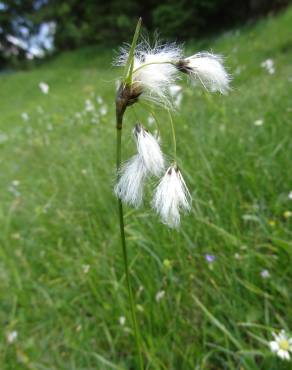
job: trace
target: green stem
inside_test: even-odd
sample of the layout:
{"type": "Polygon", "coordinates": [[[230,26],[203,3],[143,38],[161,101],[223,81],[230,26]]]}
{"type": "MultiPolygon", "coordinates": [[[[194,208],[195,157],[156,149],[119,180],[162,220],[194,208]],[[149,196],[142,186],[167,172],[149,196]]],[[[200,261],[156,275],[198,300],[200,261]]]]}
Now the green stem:
{"type": "Polygon", "coordinates": [[[145,104],[143,104],[140,100],[140,105],[147,113],[149,112],[153,118],[155,122],[155,124],[157,128],[158,136],[160,136],[161,131],[159,122],[156,115],[152,110],[152,109],[148,108],[150,109],[145,108],[145,104]]]}
{"type": "Polygon", "coordinates": [[[140,70],[150,65],[166,64],[173,64],[171,65],[175,66],[175,63],[171,61],[165,61],[163,62],[151,62],[143,64],[135,69],[134,68],[133,73],[135,73],[140,70]]]}
{"type": "MultiPolygon", "coordinates": [[[[121,201],[119,198],[118,202],[118,206],[120,229],[121,243],[123,256],[127,288],[130,307],[130,310],[132,321],[137,350],[139,360],[139,364],[140,370],[144,370],[144,368],[140,338],[140,334],[138,328],[135,306],[135,303],[130,280],[128,258],[126,242],[124,220],[123,206],[121,201]]],[[[123,117],[125,109],[119,100],[117,100],[116,128],[117,130],[116,156],[117,176],[121,165],[122,152],[122,148],[121,141],[122,135],[123,117]]]]}
{"type": "Polygon", "coordinates": [[[168,110],[169,117],[171,126],[172,133],[173,147],[173,153],[174,161],[176,162],[177,157],[176,142],[176,138],[175,129],[172,117],[170,110],[168,110]]]}

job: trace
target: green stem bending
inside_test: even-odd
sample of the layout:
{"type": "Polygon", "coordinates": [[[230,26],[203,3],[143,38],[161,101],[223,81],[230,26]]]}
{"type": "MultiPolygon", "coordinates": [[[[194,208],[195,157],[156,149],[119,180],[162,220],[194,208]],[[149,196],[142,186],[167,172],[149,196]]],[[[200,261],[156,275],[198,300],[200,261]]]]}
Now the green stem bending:
{"type": "MultiPolygon", "coordinates": [[[[121,243],[123,255],[124,264],[126,280],[130,309],[136,344],[139,361],[139,366],[140,370],[144,370],[144,366],[143,361],[141,344],[139,331],[138,327],[135,307],[135,303],[130,280],[128,258],[126,242],[124,220],[123,206],[121,201],[119,198],[118,203],[119,220],[120,228],[121,243]]],[[[121,165],[122,149],[121,141],[122,135],[123,116],[126,108],[117,101],[117,106],[116,123],[117,135],[116,152],[117,178],[119,171],[121,165]]]]}
{"type": "Polygon", "coordinates": [[[145,63],[135,69],[133,69],[132,73],[135,73],[140,70],[150,65],[166,64],[170,64],[176,67],[176,63],[172,61],[165,61],[161,62],[153,62],[145,63]]]}

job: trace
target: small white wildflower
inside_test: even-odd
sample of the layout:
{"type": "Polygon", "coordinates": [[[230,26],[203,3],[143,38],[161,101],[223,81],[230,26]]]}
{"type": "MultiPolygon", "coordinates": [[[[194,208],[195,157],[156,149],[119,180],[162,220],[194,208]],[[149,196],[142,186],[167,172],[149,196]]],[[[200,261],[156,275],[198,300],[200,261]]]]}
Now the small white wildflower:
{"type": "Polygon", "coordinates": [[[103,104],[103,98],[101,96],[97,96],[96,101],[97,99],[98,104],[101,104],[99,105],[103,104]]]}
{"type": "Polygon", "coordinates": [[[100,107],[99,111],[102,116],[106,115],[108,111],[107,107],[104,105],[100,107]]]}
{"type": "Polygon", "coordinates": [[[148,125],[151,126],[155,123],[155,120],[153,116],[149,116],[147,119],[148,125]]]}
{"type": "Polygon", "coordinates": [[[235,259],[240,260],[241,259],[241,255],[239,253],[235,253],[234,256],[235,259]]]}
{"type": "Polygon", "coordinates": [[[276,353],[279,358],[286,360],[290,360],[290,353],[292,353],[292,338],[288,337],[284,330],[280,330],[282,331],[278,334],[272,333],[273,336],[275,340],[269,342],[269,345],[272,352],[276,353]]]}
{"type": "Polygon", "coordinates": [[[152,135],[140,124],[136,124],[133,132],[136,140],[138,153],[142,159],[147,170],[152,174],[158,176],[160,175],[164,168],[164,160],[163,155],[158,142],[156,138],[152,135]]]}
{"type": "Polygon", "coordinates": [[[266,69],[269,74],[273,74],[275,73],[275,69],[273,60],[269,58],[268,59],[262,62],[261,65],[262,68],[266,69]]]}
{"type": "Polygon", "coordinates": [[[180,223],[180,211],[189,211],[190,209],[191,197],[184,180],[179,170],[175,165],[171,165],[167,170],[156,189],[152,203],[153,208],[157,211],[161,218],[163,223],[167,224],[169,227],[174,228],[178,227],[180,223]]]}
{"type": "Polygon", "coordinates": [[[122,326],[124,326],[126,321],[126,318],[124,316],[120,316],[119,319],[119,324],[122,326]]]}
{"type": "Polygon", "coordinates": [[[288,195],[288,199],[291,200],[292,200],[292,191],[290,191],[288,195]]]}
{"type": "Polygon", "coordinates": [[[90,269],[90,265],[86,264],[84,264],[83,266],[82,264],[82,269],[85,275],[86,274],[88,273],[90,269]]]}
{"type": "Polygon", "coordinates": [[[159,291],[158,291],[155,296],[155,299],[158,303],[163,297],[164,299],[165,293],[165,291],[163,290],[159,291]]]}
{"type": "Polygon", "coordinates": [[[7,335],[7,342],[10,344],[14,343],[16,341],[18,334],[19,333],[15,330],[11,332],[8,332],[7,335]]]}
{"type": "Polygon", "coordinates": [[[23,120],[23,121],[27,122],[29,119],[29,117],[28,113],[24,112],[21,114],[21,116],[23,120]]]}
{"type": "Polygon", "coordinates": [[[39,85],[39,87],[43,94],[48,94],[49,92],[49,86],[48,84],[44,82],[40,82],[39,85]]]}
{"type": "Polygon", "coordinates": [[[264,124],[264,120],[262,119],[256,119],[258,120],[254,121],[254,125],[257,126],[262,126],[264,124]]]}
{"type": "Polygon", "coordinates": [[[94,105],[91,100],[87,99],[86,98],[85,105],[85,111],[88,112],[93,112],[95,109],[94,105]]]}
{"type": "Polygon", "coordinates": [[[201,52],[181,60],[177,65],[178,69],[183,72],[188,73],[191,78],[194,82],[201,82],[204,87],[208,90],[212,92],[220,91],[223,94],[227,92],[229,88],[230,76],[226,71],[223,65],[223,60],[221,56],[212,54],[207,52],[201,52]]]}
{"type": "Polygon", "coordinates": [[[20,185],[20,181],[18,180],[14,180],[11,182],[12,186],[17,187],[20,185]]]}
{"type": "Polygon", "coordinates": [[[259,218],[256,215],[252,214],[243,214],[242,217],[243,220],[249,222],[259,222],[259,218]]]}
{"type": "MultiPolygon", "coordinates": [[[[169,94],[169,87],[174,84],[178,76],[178,71],[174,64],[182,58],[182,49],[175,44],[160,45],[156,44],[152,49],[148,43],[144,42],[137,46],[135,51],[132,88],[136,91],[136,97],[140,96],[140,95],[156,103],[171,106],[171,100],[169,94]]],[[[115,64],[120,66],[125,64],[128,58],[128,49],[122,48],[121,53],[115,64]]]]}
{"type": "Polygon", "coordinates": [[[120,176],[118,182],[115,187],[115,192],[116,196],[124,202],[135,207],[141,206],[143,195],[143,187],[147,172],[144,162],[139,154],[138,154],[129,159],[120,170],[120,176]]]}
{"type": "Polygon", "coordinates": [[[270,277],[270,273],[267,269],[263,269],[265,270],[262,270],[260,274],[263,279],[266,279],[270,277]]]}

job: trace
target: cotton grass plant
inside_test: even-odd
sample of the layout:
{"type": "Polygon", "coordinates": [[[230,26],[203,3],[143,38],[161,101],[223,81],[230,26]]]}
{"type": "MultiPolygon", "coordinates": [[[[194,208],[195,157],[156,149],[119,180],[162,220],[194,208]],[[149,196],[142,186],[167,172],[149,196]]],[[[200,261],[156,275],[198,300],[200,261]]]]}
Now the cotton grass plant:
{"type": "Polygon", "coordinates": [[[158,178],[158,184],[154,190],[151,205],[165,225],[171,228],[180,228],[181,213],[191,211],[191,196],[176,160],[176,136],[171,111],[176,104],[173,100],[173,89],[184,73],[188,76],[191,82],[195,84],[199,83],[210,92],[218,91],[223,94],[227,92],[229,88],[230,77],[224,68],[222,57],[209,53],[198,53],[189,57],[185,57],[181,46],[174,43],[161,45],[157,42],[152,48],[146,41],[138,43],[141,26],[141,19],[139,19],[131,45],[121,48],[119,57],[115,61],[115,65],[124,67],[124,73],[119,83],[116,95],[117,163],[117,182],[115,186],[115,191],[118,201],[121,241],[132,322],[139,361],[140,370],[144,369],[144,363],[140,336],[135,309],[135,304],[131,286],[125,232],[123,203],[137,208],[142,205],[145,181],[151,176],[158,178]],[[137,103],[143,98],[163,108],[169,113],[173,142],[172,162],[167,163],[160,147],[159,138],[146,130],[140,122],[136,123],[132,133],[136,144],[137,152],[122,165],[122,132],[124,115],[128,107],[137,103]]]}

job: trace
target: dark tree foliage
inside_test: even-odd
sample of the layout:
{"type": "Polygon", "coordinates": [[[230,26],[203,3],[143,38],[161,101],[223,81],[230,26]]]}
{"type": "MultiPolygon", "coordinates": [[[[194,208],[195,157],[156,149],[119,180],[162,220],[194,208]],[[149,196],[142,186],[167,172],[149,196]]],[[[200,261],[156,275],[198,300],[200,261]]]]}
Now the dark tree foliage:
{"type": "Polygon", "coordinates": [[[43,4],[42,0],[35,1],[27,0],[6,0],[4,1],[0,1],[0,64],[2,64],[8,60],[16,60],[24,58],[26,55],[26,47],[30,42],[32,36],[37,34],[40,26],[42,22],[42,18],[40,10],[43,4]]]}
{"type": "Polygon", "coordinates": [[[149,31],[159,30],[160,36],[167,39],[186,40],[217,31],[221,29],[257,16],[272,10],[276,10],[291,2],[290,0],[158,0],[139,1],[135,0],[15,0],[0,0],[0,63],[8,59],[16,58],[20,59],[26,55],[22,44],[17,45],[11,36],[21,39],[27,44],[33,35],[37,34],[42,22],[56,22],[56,30],[54,43],[57,50],[71,49],[90,44],[103,44],[107,45],[128,40],[133,30],[137,17],[142,16],[143,22],[149,31]]]}
{"type": "Polygon", "coordinates": [[[85,44],[99,43],[101,42],[106,44],[128,40],[138,16],[143,17],[143,22],[147,29],[152,32],[158,30],[163,38],[188,39],[216,31],[224,27],[237,23],[264,13],[270,10],[284,6],[290,0],[160,0],[139,1],[135,0],[88,0],[84,1],[74,0],[61,1],[57,0],[50,0],[50,17],[57,20],[58,28],[56,36],[56,46],[61,49],[76,47],[85,44]]]}

